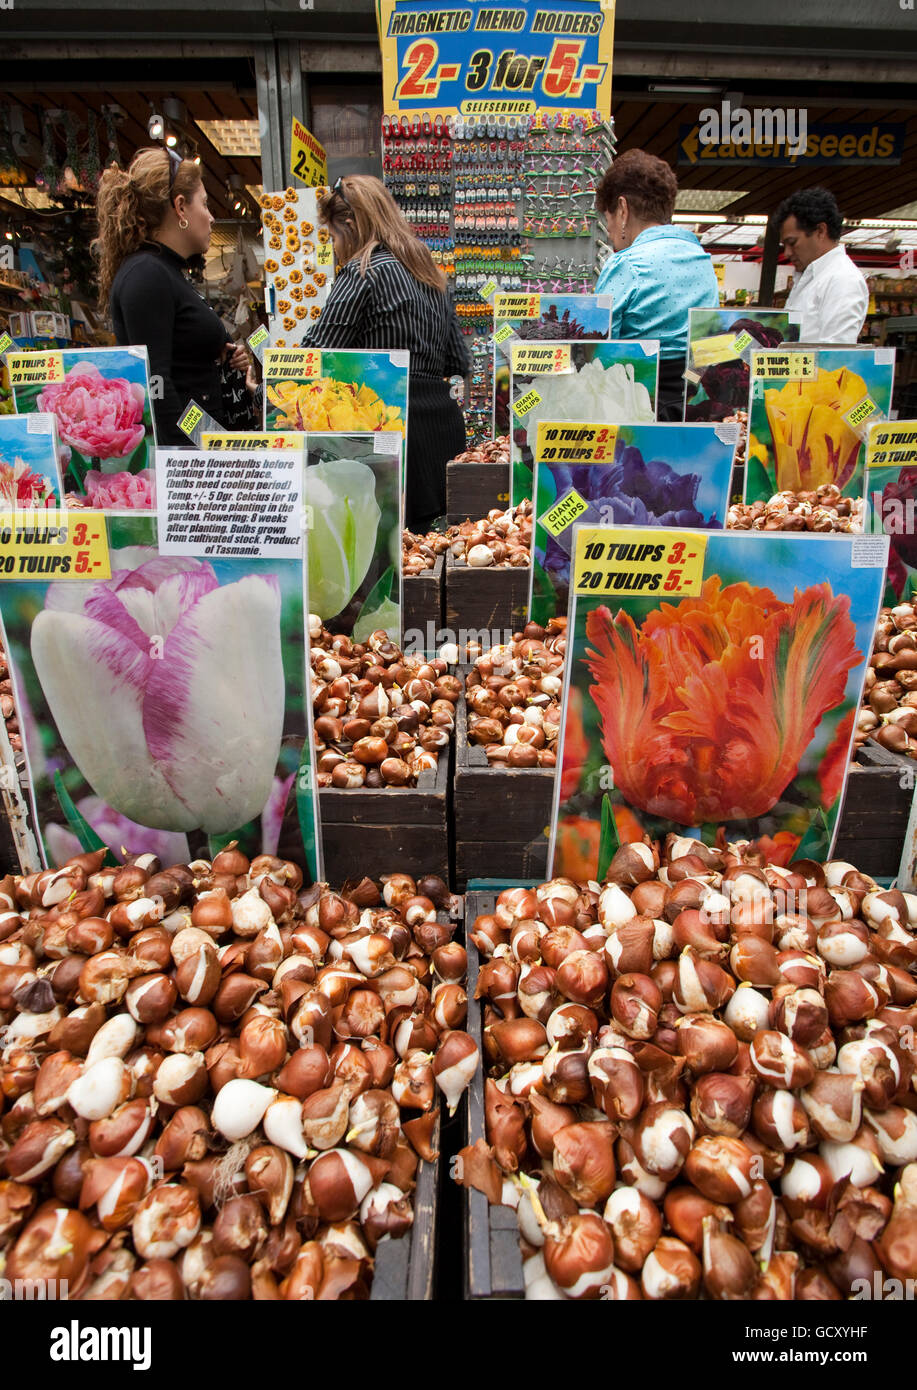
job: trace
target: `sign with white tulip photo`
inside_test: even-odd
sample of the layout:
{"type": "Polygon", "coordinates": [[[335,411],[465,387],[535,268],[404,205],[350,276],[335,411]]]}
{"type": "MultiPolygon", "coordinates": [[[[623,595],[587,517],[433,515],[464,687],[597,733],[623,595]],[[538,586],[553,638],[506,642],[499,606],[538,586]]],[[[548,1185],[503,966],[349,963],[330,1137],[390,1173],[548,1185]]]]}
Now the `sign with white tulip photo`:
{"type": "Polygon", "coordinates": [[[275,854],[284,834],[283,857],[294,858],[314,877],[322,877],[317,804],[311,767],[306,644],[304,565],[302,558],[172,556],[161,553],[153,516],[105,515],[111,577],[86,580],[24,579],[0,585],[0,614],[22,728],[35,828],[48,866],[58,865],[77,852],[108,845],[118,860],[132,853],[154,852],[166,865],[213,853],[235,839],[246,854],[275,854]]]}

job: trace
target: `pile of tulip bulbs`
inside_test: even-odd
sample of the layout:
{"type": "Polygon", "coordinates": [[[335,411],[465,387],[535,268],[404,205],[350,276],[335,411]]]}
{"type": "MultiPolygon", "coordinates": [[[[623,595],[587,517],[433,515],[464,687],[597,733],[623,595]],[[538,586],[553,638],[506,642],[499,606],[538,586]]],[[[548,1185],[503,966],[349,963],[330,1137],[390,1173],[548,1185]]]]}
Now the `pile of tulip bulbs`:
{"type": "Polygon", "coordinates": [[[476,657],[465,681],[468,712],[468,741],[482,746],[491,765],[515,767],[554,767],[561,720],[561,703],[567,618],[552,618],[546,627],[531,622],[507,644],[496,645],[476,657]]]}
{"type": "Polygon", "coordinates": [[[858,713],[854,739],[858,748],[870,737],[887,750],[917,758],[917,611],[912,603],[904,602],[892,608],[883,607],[877,623],[873,649],[866,675],[862,708],[858,713]]]}
{"type": "Polygon", "coordinates": [[[872,1287],[874,1277],[917,1278],[917,1102],[914,1043],[917,1020],[917,895],[882,889],[849,863],[800,860],[785,868],[771,865],[746,842],[713,849],[692,838],[668,836],[662,857],[647,843],[628,844],[616,851],[605,885],[558,880],[501,892],[493,912],[478,917],[469,933],[482,959],[476,994],[483,1009],[486,1135],[461,1153],[460,1181],[517,1210],[527,1297],[538,1299],[691,1300],[845,1299],[872,1287]]]}
{"type": "Polygon", "coordinates": [[[378,1242],[410,1231],[417,1165],[436,1156],[439,1095],[453,1111],[479,1064],[476,1045],[464,1030],[466,950],[453,940],[455,904],[442,880],[392,873],[380,886],[365,878],[344,893],[319,883],[304,889],[297,865],[264,854],[251,861],[232,844],[213,859],[164,867],[149,854],[104,868],[104,852],[80,854],[60,869],[0,881],[0,1269],[6,1279],[54,1280],[57,1296],[75,1299],[327,1300],[368,1298],[378,1242]]]}

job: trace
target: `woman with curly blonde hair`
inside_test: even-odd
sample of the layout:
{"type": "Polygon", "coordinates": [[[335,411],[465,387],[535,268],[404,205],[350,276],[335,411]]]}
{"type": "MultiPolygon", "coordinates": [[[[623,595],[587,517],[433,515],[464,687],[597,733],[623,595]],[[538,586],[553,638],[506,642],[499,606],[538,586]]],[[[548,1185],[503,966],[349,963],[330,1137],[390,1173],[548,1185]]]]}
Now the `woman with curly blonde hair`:
{"type": "Polygon", "coordinates": [[[220,366],[224,359],[243,370],[248,360],[245,347],[233,345],[220,318],[195,289],[186,272],[208,248],[213,221],[199,165],[162,146],[139,150],[127,171],[112,166],[102,174],[97,200],[99,236],[92,246],[99,263],[98,283],[101,309],[109,311],[118,345],[147,345],[158,441],[160,445],[181,445],[189,442],[176,423],[191,398],[218,419],[221,408],[220,366]]]}

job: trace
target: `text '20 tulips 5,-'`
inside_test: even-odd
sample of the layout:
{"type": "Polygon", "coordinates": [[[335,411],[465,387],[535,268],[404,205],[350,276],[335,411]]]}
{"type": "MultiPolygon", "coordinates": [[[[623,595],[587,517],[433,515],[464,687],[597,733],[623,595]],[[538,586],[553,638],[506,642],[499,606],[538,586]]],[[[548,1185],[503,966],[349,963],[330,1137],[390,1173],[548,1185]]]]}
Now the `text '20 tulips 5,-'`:
{"type": "Polygon", "coordinates": [[[369,1297],[378,1241],[410,1231],[417,1164],[436,1157],[439,1091],[452,1112],[480,1062],[474,1041],[464,1032],[466,951],[453,938],[456,903],[441,879],[392,874],[379,886],[365,878],[340,894],[321,882],[304,890],[297,866],[265,854],[251,861],[231,844],[213,859],[165,867],[150,855],[108,869],[104,850],[72,858],[64,868],[0,882],[0,1261],[9,1280],[53,1280],[73,1298],[326,1300],[369,1297]]]}
{"type": "Polygon", "coordinates": [[[877,1272],[901,1279],[917,1277],[917,1128],[914,1045],[917,1022],[917,895],[883,890],[849,863],[800,860],[783,869],[767,863],[748,841],[712,847],[672,834],[662,857],[647,843],[628,844],[616,852],[605,886],[562,879],[500,893],[493,911],[477,917],[469,937],[483,958],[476,993],[483,1006],[486,1136],[463,1150],[460,1180],[517,1211],[527,1297],[550,1299],[838,1299],[862,1296],[877,1272]]]}

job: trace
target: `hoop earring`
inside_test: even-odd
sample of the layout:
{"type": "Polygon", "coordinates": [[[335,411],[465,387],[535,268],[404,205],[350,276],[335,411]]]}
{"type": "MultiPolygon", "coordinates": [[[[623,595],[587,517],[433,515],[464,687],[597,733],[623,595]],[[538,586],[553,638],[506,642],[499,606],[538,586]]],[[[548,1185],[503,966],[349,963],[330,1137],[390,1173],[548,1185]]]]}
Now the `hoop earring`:
{"type": "Polygon", "coordinates": [[[186,230],[190,226],[188,219],[181,218],[179,221],[179,226],[181,230],[186,230]]]}

